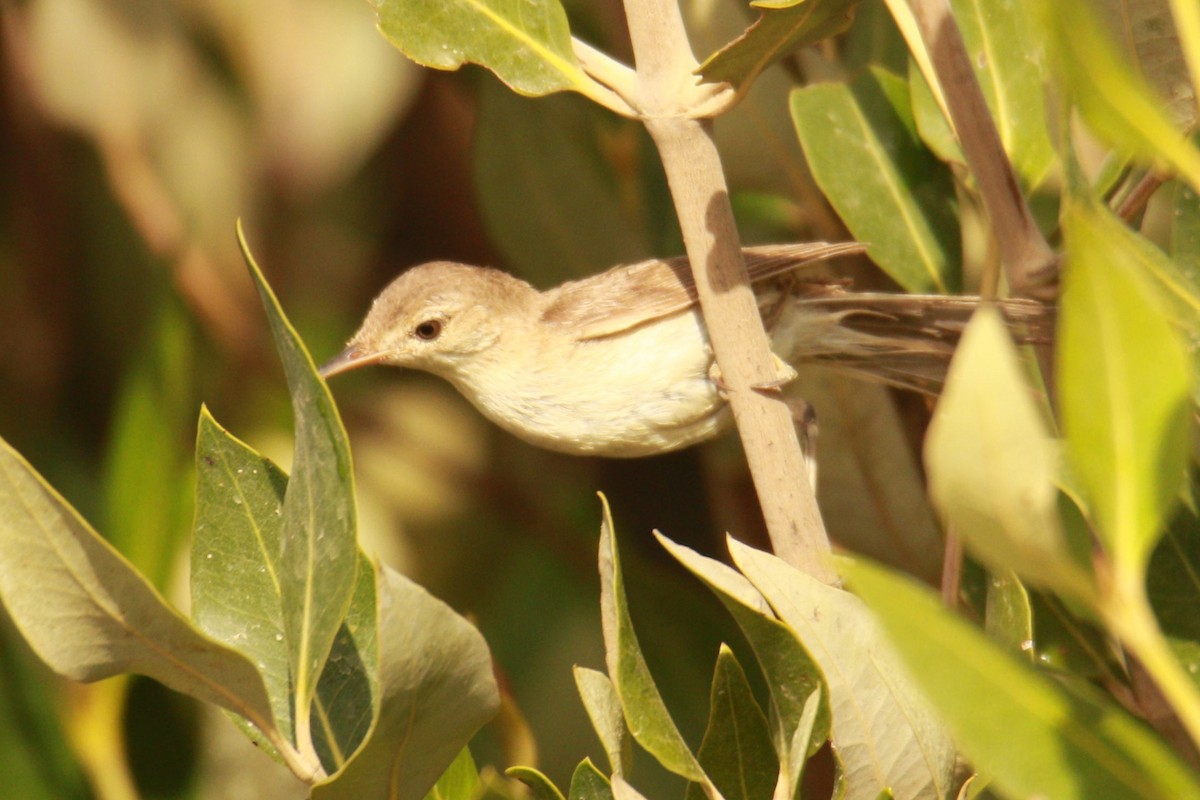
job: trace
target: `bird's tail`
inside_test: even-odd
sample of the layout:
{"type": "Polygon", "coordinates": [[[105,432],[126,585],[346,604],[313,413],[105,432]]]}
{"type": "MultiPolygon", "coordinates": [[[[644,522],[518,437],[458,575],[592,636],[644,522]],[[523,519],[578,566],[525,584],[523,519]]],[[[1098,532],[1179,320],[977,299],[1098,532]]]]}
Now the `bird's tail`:
{"type": "Polygon", "coordinates": [[[790,363],[819,363],[877,382],[932,395],[941,392],[951,356],[971,315],[983,302],[990,302],[1002,312],[1017,343],[1038,346],[1052,343],[1056,309],[1034,301],[1015,299],[987,301],[971,296],[914,295],[846,292],[842,286],[826,284],[800,284],[785,290],[792,303],[766,297],[763,312],[777,354],[790,363]]]}

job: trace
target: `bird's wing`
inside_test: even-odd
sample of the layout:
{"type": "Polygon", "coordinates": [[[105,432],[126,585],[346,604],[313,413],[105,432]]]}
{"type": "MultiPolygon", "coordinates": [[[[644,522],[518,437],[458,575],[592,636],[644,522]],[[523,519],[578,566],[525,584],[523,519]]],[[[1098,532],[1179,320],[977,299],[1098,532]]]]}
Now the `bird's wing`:
{"type": "MultiPolygon", "coordinates": [[[[544,323],[564,326],[576,332],[579,339],[594,339],[613,335],[689,308],[697,302],[697,293],[687,257],[655,259],[617,268],[580,280],[566,283],[546,293],[546,304],[540,317],[544,323]]],[[[762,281],[838,256],[863,253],[866,246],[854,242],[838,243],[813,242],[808,243],[751,247],[743,250],[752,284],[762,281]]]]}

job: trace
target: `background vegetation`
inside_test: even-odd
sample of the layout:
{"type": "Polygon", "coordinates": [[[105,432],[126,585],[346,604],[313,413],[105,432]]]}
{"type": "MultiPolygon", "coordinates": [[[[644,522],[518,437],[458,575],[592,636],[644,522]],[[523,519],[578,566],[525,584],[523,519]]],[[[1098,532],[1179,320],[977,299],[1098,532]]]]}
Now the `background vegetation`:
{"type": "MultiPolygon", "coordinates": [[[[477,67],[446,74],[414,67],[377,34],[370,5],[325,0],[253,3],[187,0],[169,3],[31,0],[4,3],[0,119],[0,385],[0,433],[171,598],[183,602],[181,579],[193,514],[195,418],[201,402],[231,431],[287,466],[291,411],[257,298],[236,249],[231,220],[243,217],[258,259],[316,357],[336,352],[376,292],[403,265],[438,257],[500,265],[545,286],[617,263],[682,250],[658,159],[643,129],[568,93],[535,100],[518,97],[477,67]]],[[[581,756],[603,752],[575,695],[571,665],[603,666],[594,542],[602,489],[624,534],[625,579],[645,656],[686,739],[700,742],[718,644],[743,641],[725,612],[648,535],[653,527],[705,554],[724,554],[723,531],[764,546],[752,489],[732,438],[668,457],[622,462],[568,458],[532,449],[486,425],[449,387],[423,376],[373,372],[346,378],[336,389],[355,453],[361,526],[366,547],[479,623],[511,700],[473,747],[481,765],[536,764],[563,787],[581,756]]],[[[867,261],[849,268],[859,288],[977,289],[995,263],[972,182],[883,3],[866,2],[847,31],[766,71],[717,129],[735,206],[746,242],[847,237],[848,210],[824,199],[839,178],[860,183],[880,170],[855,153],[840,165],[811,157],[825,126],[805,126],[804,103],[836,110],[849,99],[887,118],[869,128],[899,137],[874,147],[898,155],[938,256],[932,273],[881,272],[867,261]],[[794,85],[832,80],[807,94],[788,96],[794,85]]],[[[79,686],[52,678],[6,626],[0,657],[0,753],[0,781],[23,797],[87,797],[127,755],[144,796],[259,797],[297,788],[221,719],[144,679],[79,686]]],[[[941,572],[942,534],[924,493],[920,450],[929,414],[923,400],[813,374],[804,386],[821,422],[821,506],[836,541],[933,582],[941,572]]],[[[1079,178],[1042,99],[1041,36],[1057,37],[1054,20],[1004,4],[955,4],[967,37],[1004,28],[988,11],[1024,20],[992,55],[1013,53],[1039,68],[992,90],[1026,102],[1006,144],[1043,229],[1057,245],[1060,190],[1079,178]]],[[[1064,91],[1111,99],[1078,154],[1086,178],[1105,190],[1137,185],[1149,163],[1107,156],[1113,140],[1122,154],[1145,141],[1102,121],[1138,119],[1137,97],[1067,59],[1064,91]]],[[[1128,680],[1099,633],[1074,619],[1056,598],[1032,597],[1040,662],[1120,689],[1128,680]]],[[[1165,75],[1160,103],[1181,126],[1194,122],[1195,98],[1179,51],[1146,51],[1145,19],[1161,27],[1165,12],[1149,3],[1115,29],[1151,78],[1165,75]]],[[[1187,271],[1198,263],[1194,194],[1171,182],[1139,225],[1187,271]]],[[[629,62],[619,3],[567,3],[574,34],[629,62]]],[[[756,15],[732,2],[687,4],[700,56],[735,37],[756,15]]],[[[650,798],[681,787],[642,758],[637,785],[650,798]]],[[[964,584],[982,608],[987,583],[973,566],[964,584]]]]}

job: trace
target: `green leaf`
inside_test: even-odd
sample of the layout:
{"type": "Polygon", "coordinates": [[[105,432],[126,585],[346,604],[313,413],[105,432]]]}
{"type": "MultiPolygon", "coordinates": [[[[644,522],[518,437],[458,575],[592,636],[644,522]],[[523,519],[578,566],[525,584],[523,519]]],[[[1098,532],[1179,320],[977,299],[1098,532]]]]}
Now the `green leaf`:
{"type": "Polygon", "coordinates": [[[993,783],[1005,796],[1059,798],[1200,798],[1200,787],[1172,753],[1150,732],[1120,709],[1082,685],[1074,692],[1038,673],[1026,660],[1004,651],[959,617],[945,610],[931,591],[879,567],[860,562],[843,567],[854,591],[863,597],[882,623],[909,671],[952,730],[966,757],[982,772],[993,777],[993,783]],[[987,713],[980,713],[981,698],[987,698],[987,713]]]}
{"type": "MultiPolygon", "coordinates": [[[[1047,76],[1036,41],[1030,34],[1028,16],[1024,11],[1022,0],[954,0],[952,7],[971,63],[1010,161],[1029,188],[1037,187],[1046,177],[1057,158],[1047,128],[1045,87],[1047,76]]],[[[941,144],[933,148],[944,158],[962,163],[962,156],[942,112],[919,71],[912,67],[908,75],[913,87],[914,113],[924,141],[941,144]]]]}
{"type": "MultiPolygon", "coordinates": [[[[1170,256],[1182,274],[1181,278],[1189,288],[1188,297],[1200,297],[1200,291],[1195,288],[1200,285],[1200,194],[1182,182],[1175,182],[1174,187],[1174,212],[1171,217],[1170,256]]],[[[1198,303],[1196,313],[1192,315],[1193,320],[1200,313],[1200,303],[1198,303]]]]}
{"type": "Polygon", "coordinates": [[[640,226],[623,201],[614,166],[601,151],[598,111],[576,96],[564,96],[535,100],[518,97],[492,82],[478,87],[478,112],[473,143],[472,166],[476,196],[490,240],[511,264],[519,265],[524,276],[536,284],[551,285],[621,263],[631,263],[650,256],[640,226]]]}
{"type": "Polygon", "coordinates": [[[1085,492],[1102,541],[1113,560],[1118,582],[1140,585],[1146,562],[1182,486],[1188,451],[1188,401],[1192,387],[1191,362],[1186,346],[1168,320],[1164,302],[1124,256],[1124,244],[1089,201],[1069,203],[1064,223],[1069,258],[1062,301],[1059,358],[1059,382],[1063,423],[1073,468],[1085,492]]]}
{"type": "Polygon", "coordinates": [[[656,533],[659,542],[682,564],[713,591],[737,622],[754,651],[767,682],[771,697],[771,732],[779,762],[786,771],[787,785],[794,789],[788,796],[796,796],[805,759],[827,740],[831,724],[828,692],[820,669],[793,630],[779,621],[762,595],[744,576],[721,562],[703,556],[656,533]]]}
{"type": "Polygon", "coordinates": [[[1072,598],[1090,602],[1094,593],[1091,577],[1086,568],[1087,542],[1081,557],[1074,554],[1059,522],[1057,480],[1059,472],[1059,452],[1043,421],[1021,369],[1014,345],[998,310],[982,306],[967,326],[949,370],[946,387],[929,429],[924,452],[932,497],[944,516],[974,553],[995,571],[1012,570],[1034,584],[1055,589],[1072,598]]]}
{"type": "Polygon", "coordinates": [[[791,111],[799,138],[817,183],[856,239],[868,244],[868,255],[906,290],[913,292],[949,292],[961,286],[960,235],[956,217],[953,184],[949,171],[922,146],[916,134],[907,88],[901,78],[873,68],[850,84],[822,83],[795,90],[791,96],[791,111]]]}
{"type": "Polygon", "coordinates": [[[1047,50],[1055,59],[1070,96],[1089,125],[1099,136],[1120,149],[1133,154],[1146,163],[1163,166],[1177,172],[1196,189],[1200,190],[1200,152],[1177,128],[1165,109],[1165,104],[1136,73],[1121,55],[1099,21],[1091,6],[1079,0],[1041,0],[1036,4],[1047,36],[1047,50]]]}
{"type": "Polygon", "coordinates": [[[573,51],[567,16],[558,0],[370,0],[378,13],[378,27],[385,38],[410,58],[424,66],[453,71],[466,63],[475,63],[490,69],[513,90],[526,95],[541,95],[568,89],[580,90],[591,82],[581,69],[573,51]]]}
{"type": "Polygon", "coordinates": [[[478,631],[449,607],[416,584],[385,566],[375,570],[378,593],[380,713],[364,745],[338,774],[313,788],[313,800],[370,800],[377,798],[406,800],[423,798],[481,725],[494,715],[500,701],[487,646],[478,631]]]}
{"type": "Polygon", "coordinates": [[[626,774],[631,767],[632,753],[629,731],[626,725],[619,698],[611,681],[604,673],[586,668],[575,666],[574,673],[577,688],[593,726],[605,750],[613,774],[626,774]]]}
{"type": "Polygon", "coordinates": [[[1019,579],[1010,570],[988,576],[985,612],[985,630],[992,639],[1012,652],[1026,654],[1030,659],[1034,658],[1034,636],[1032,608],[1029,594],[1019,579]]]}
{"type": "Polygon", "coordinates": [[[696,782],[707,783],[707,778],[668,712],[650,673],[634,631],[626,599],[621,567],[607,501],[601,495],[604,517],[601,527],[599,554],[601,585],[601,613],[608,672],[621,703],[629,729],[635,740],[661,763],[669,771],[696,782]]]}
{"type": "Polygon", "coordinates": [[[1155,550],[1150,563],[1147,578],[1147,592],[1159,624],[1173,651],[1193,680],[1200,684],[1200,616],[1195,612],[1200,606],[1200,519],[1192,509],[1184,508],[1177,513],[1173,522],[1155,550]]]}
{"type": "Polygon", "coordinates": [[[827,680],[832,716],[832,743],[842,768],[846,799],[874,798],[888,788],[898,797],[947,796],[953,783],[955,752],[946,730],[904,672],[899,657],[870,612],[856,596],[817,581],[775,557],[730,539],[729,544],[735,563],[765,597],[782,620],[794,630],[819,665],[827,680]]]}
{"type": "Polygon", "coordinates": [[[107,537],[153,585],[162,589],[169,579],[191,515],[190,499],[182,488],[190,485],[188,467],[178,448],[194,407],[190,391],[192,347],[186,321],[170,299],[162,301],[152,328],[146,333],[129,373],[123,378],[114,416],[104,471],[104,509],[102,527],[107,537]]]}
{"type": "Polygon", "coordinates": [[[595,767],[589,759],[585,758],[577,767],[573,775],[568,795],[569,800],[614,800],[613,790],[609,780],[595,767]]]}
{"type": "MultiPolygon", "coordinates": [[[[745,674],[733,653],[727,646],[722,644],[714,671],[708,725],[697,756],[703,768],[726,800],[770,800],[774,792],[779,765],[766,719],[754,698],[745,674]]],[[[689,783],[686,796],[690,800],[700,800],[704,795],[698,785],[689,783]]]]}
{"type": "Polygon", "coordinates": [[[287,378],[296,423],[294,464],[283,502],[279,565],[284,631],[295,698],[297,737],[308,735],[308,713],[322,671],[338,631],[346,617],[356,580],[357,566],[356,528],[352,472],[347,438],[326,383],[319,378],[313,360],[287,318],[250,253],[239,220],[238,239],[248,267],[260,295],[287,378]]]}
{"type": "Polygon", "coordinates": [[[564,800],[562,793],[543,773],[531,767],[517,766],[505,770],[506,774],[522,782],[529,790],[534,800],[564,800]]]}
{"type": "Polygon", "coordinates": [[[215,642],[197,630],[173,608],[43,480],[16,451],[0,438],[0,600],[31,647],[55,671],[73,680],[89,682],[128,672],[144,674],[177,691],[237,713],[264,731],[273,730],[272,710],[262,680],[252,663],[237,651],[215,642]]]}
{"type": "Polygon", "coordinates": [[[706,82],[728,82],[739,87],[752,81],[765,69],[775,62],[802,47],[828,38],[849,28],[853,20],[857,0],[758,0],[750,4],[760,10],[758,19],[737,38],[707,58],[697,71],[706,82]]]}
{"type": "MultiPolygon", "coordinates": [[[[198,626],[208,634],[238,650],[255,662],[264,680],[280,730],[292,742],[295,734],[292,716],[294,702],[283,623],[279,558],[283,500],[288,477],[276,466],[225,431],[202,409],[197,440],[197,513],[191,563],[192,616],[198,626]]],[[[360,555],[355,592],[347,618],[336,636],[330,659],[321,675],[313,708],[315,720],[314,742],[328,772],[336,772],[363,739],[374,717],[377,694],[373,666],[376,662],[374,577],[370,563],[360,555]]]]}
{"type": "Polygon", "coordinates": [[[426,796],[424,800],[474,800],[481,787],[479,773],[469,748],[464,747],[426,796]]]}

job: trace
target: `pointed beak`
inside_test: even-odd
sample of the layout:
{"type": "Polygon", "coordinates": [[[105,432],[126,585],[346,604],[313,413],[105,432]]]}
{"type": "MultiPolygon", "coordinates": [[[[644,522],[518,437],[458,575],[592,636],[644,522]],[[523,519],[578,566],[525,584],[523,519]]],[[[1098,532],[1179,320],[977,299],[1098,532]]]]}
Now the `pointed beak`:
{"type": "Polygon", "coordinates": [[[326,380],[336,375],[367,365],[378,363],[385,357],[386,353],[368,352],[355,345],[351,345],[319,368],[319,374],[326,380]]]}

